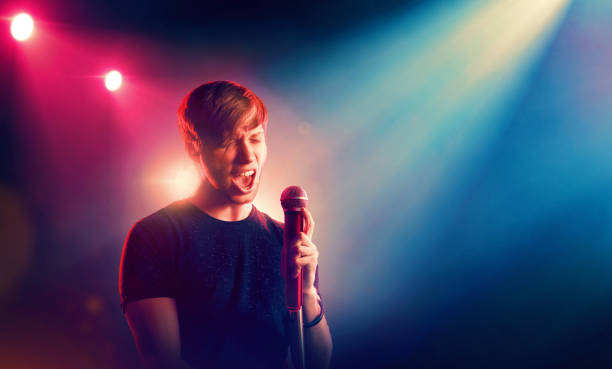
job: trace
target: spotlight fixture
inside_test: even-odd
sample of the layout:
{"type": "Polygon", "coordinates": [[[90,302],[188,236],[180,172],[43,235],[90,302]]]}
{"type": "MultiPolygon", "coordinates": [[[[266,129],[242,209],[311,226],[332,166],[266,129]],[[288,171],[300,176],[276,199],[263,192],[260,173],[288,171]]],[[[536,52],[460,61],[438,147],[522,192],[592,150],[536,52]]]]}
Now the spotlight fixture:
{"type": "Polygon", "coordinates": [[[105,84],[106,88],[110,91],[115,91],[119,89],[122,83],[122,75],[116,70],[114,70],[107,73],[105,79],[105,84]]]}
{"type": "Polygon", "coordinates": [[[32,18],[29,14],[25,13],[20,13],[13,18],[11,25],[11,33],[16,40],[20,41],[24,41],[28,39],[32,35],[34,27],[34,23],[32,18]]]}

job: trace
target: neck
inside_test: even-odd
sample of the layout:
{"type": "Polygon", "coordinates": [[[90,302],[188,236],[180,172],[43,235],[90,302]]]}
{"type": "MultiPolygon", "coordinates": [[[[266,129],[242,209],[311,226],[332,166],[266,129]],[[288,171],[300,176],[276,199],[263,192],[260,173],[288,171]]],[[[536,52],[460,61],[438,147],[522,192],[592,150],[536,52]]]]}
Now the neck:
{"type": "Polygon", "coordinates": [[[253,206],[251,202],[241,204],[233,203],[215,188],[206,180],[203,180],[195,194],[191,197],[189,199],[193,204],[212,217],[224,221],[239,221],[247,218],[251,211],[253,206]]]}

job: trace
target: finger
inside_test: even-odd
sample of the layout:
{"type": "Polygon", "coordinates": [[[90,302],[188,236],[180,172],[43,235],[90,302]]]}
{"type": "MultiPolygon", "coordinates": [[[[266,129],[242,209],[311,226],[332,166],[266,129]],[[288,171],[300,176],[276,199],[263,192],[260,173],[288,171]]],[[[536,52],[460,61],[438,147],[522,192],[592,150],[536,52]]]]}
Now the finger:
{"type": "Polygon", "coordinates": [[[304,234],[304,236],[297,238],[294,243],[291,247],[289,251],[289,256],[292,257],[302,254],[301,248],[303,247],[311,249],[318,250],[317,246],[306,236],[304,234]]]}
{"type": "Polygon", "coordinates": [[[304,229],[304,231],[311,239],[313,234],[315,225],[314,220],[311,213],[310,212],[307,208],[303,208],[304,229]]]}
{"type": "MultiPolygon", "coordinates": [[[[288,266],[292,271],[295,267],[295,261],[299,258],[305,256],[316,255],[318,258],[318,250],[314,244],[310,241],[306,235],[302,233],[298,235],[291,246],[287,250],[281,253],[281,265],[287,265],[286,262],[290,264],[288,266]]],[[[282,268],[283,277],[286,277],[285,272],[285,267],[282,268]]]]}
{"type": "Polygon", "coordinates": [[[302,268],[306,267],[309,265],[314,264],[316,269],[316,258],[313,254],[312,256],[308,256],[297,259],[295,264],[295,268],[293,274],[293,278],[297,278],[302,268]]]}
{"type": "Polygon", "coordinates": [[[295,260],[295,267],[300,268],[311,265],[312,267],[316,267],[317,263],[317,256],[315,255],[311,255],[307,256],[304,256],[299,258],[295,260]]]}
{"type": "Polygon", "coordinates": [[[309,255],[307,256],[302,256],[302,257],[295,260],[294,264],[295,268],[300,268],[304,267],[313,269],[317,267],[317,255],[309,255]]]}
{"type": "Polygon", "coordinates": [[[292,261],[299,257],[303,256],[305,254],[311,255],[311,251],[307,250],[311,247],[301,241],[300,242],[293,245],[291,247],[288,251],[288,256],[287,254],[288,260],[292,261]]]}
{"type": "Polygon", "coordinates": [[[311,244],[312,242],[310,238],[307,234],[303,232],[299,232],[293,240],[291,244],[291,247],[293,247],[304,244],[311,244]]]}
{"type": "Polygon", "coordinates": [[[296,246],[292,251],[290,257],[290,259],[294,264],[297,259],[307,256],[314,256],[318,257],[318,251],[315,247],[301,246],[296,246]]]}
{"type": "Polygon", "coordinates": [[[313,255],[318,252],[317,251],[315,248],[307,246],[299,246],[298,248],[298,252],[296,255],[297,257],[301,257],[306,256],[313,255]]]}
{"type": "Polygon", "coordinates": [[[291,247],[288,251],[288,260],[296,260],[294,259],[303,255],[306,253],[310,254],[306,249],[310,247],[304,242],[300,241],[300,242],[293,245],[291,247]]]}
{"type": "Polygon", "coordinates": [[[309,257],[314,257],[316,260],[318,257],[318,252],[316,249],[312,248],[305,247],[301,247],[298,254],[294,255],[292,259],[292,265],[298,265],[298,262],[303,259],[309,257]]]}

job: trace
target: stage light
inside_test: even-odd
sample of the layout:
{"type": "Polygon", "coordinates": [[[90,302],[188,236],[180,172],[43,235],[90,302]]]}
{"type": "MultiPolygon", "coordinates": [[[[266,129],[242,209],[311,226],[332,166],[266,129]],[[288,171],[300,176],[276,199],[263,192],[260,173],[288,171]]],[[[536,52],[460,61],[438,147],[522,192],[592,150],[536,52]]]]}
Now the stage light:
{"type": "Polygon", "coordinates": [[[201,178],[197,170],[193,165],[190,164],[177,168],[173,179],[169,181],[167,189],[170,196],[175,199],[188,197],[193,194],[201,182],[201,178]]]}
{"type": "Polygon", "coordinates": [[[120,88],[120,87],[122,83],[122,76],[118,71],[114,70],[106,74],[105,81],[105,85],[107,89],[111,91],[115,91],[120,88]]]}
{"type": "Polygon", "coordinates": [[[14,17],[11,26],[11,32],[14,38],[19,41],[23,41],[29,38],[32,33],[34,28],[34,24],[33,20],[29,14],[25,13],[20,13],[14,17]]]}

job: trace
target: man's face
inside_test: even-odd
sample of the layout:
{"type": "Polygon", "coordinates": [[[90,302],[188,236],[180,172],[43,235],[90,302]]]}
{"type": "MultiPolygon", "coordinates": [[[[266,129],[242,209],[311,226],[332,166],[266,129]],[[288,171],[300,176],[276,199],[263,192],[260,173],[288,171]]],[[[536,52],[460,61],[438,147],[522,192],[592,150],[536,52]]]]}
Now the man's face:
{"type": "Polygon", "coordinates": [[[261,176],[261,171],[267,156],[264,128],[262,124],[250,129],[246,126],[239,127],[233,135],[222,146],[204,145],[200,162],[208,182],[230,201],[237,204],[252,202],[257,193],[261,176]]]}

